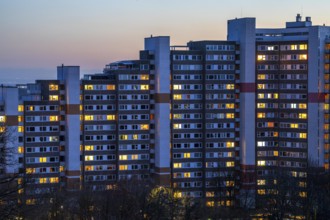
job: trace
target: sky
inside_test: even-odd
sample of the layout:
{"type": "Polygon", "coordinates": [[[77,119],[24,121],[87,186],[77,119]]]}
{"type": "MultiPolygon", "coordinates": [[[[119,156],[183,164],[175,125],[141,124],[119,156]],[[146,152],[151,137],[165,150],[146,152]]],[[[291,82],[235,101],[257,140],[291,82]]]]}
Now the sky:
{"type": "Polygon", "coordinates": [[[100,73],[105,65],[114,61],[130,59],[138,59],[139,50],[143,49],[144,38],[151,36],[171,36],[171,45],[183,45],[192,40],[226,40],[227,20],[244,17],[256,17],[257,28],[279,28],[284,27],[286,21],[294,21],[297,12],[304,16],[311,16],[314,25],[330,25],[330,0],[229,0],[155,0],[50,0],[0,0],[0,84],[21,83],[34,82],[35,79],[56,79],[56,66],[63,65],[78,65],[81,69],[81,75],[86,74],[100,73]]]}

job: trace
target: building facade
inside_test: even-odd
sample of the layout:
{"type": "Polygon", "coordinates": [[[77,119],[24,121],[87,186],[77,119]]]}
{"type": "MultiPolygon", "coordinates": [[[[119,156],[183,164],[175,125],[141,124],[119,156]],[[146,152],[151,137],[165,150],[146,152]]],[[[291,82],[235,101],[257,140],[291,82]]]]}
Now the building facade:
{"type": "Polygon", "coordinates": [[[27,203],[35,203],[32,194],[47,192],[63,187],[69,190],[84,188],[95,190],[111,189],[116,182],[127,179],[153,179],[156,184],[175,188],[177,197],[207,198],[207,205],[238,206],[244,196],[254,206],[255,200],[273,192],[277,184],[279,171],[284,172],[298,180],[300,197],[306,197],[306,185],[307,169],[312,166],[329,171],[329,82],[330,26],[313,26],[309,16],[303,22],[299,14],[294,22],[287,22],[286,27],[281,29],[257,29],[254,18],[228,20],[228,39],[223,41],[200,41],[190,42],[185,46],[170,46],[170,38],[165,36],[145,38],[145,47],[138,60],[120,61],[106,65],[102,74],[85,75],[80,81],[78,66],[59,66],[57,80],[38,80],[33,84],[22,85],[14,87],[2,86],[0,105],[0,122],[2,127],[13,127],[16,140],[13,144],[18,153],[16,167],[5,172],[17,172],[20,167],[28,184],[33,184],[35,188],[26,189],[27,203]]]}

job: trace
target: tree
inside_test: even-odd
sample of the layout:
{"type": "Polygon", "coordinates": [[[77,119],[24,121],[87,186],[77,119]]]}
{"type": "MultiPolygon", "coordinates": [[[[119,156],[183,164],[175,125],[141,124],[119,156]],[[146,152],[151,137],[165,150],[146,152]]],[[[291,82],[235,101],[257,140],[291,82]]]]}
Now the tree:
{"type": "Polygon", "coordinates": [[[17,154],[15,146],[13,144],[15,140],[13,133],[14,131],[10,129],[4,124],[0,125],[0,208],[1,218],[12,218],[18,214],[18,196],[17,198],[18,193],[22,188],[21,181],[19,181],[20,174],[18,172],[8,173],[7,170],[13,166],[17,166],[16,155],[17,154]]]}

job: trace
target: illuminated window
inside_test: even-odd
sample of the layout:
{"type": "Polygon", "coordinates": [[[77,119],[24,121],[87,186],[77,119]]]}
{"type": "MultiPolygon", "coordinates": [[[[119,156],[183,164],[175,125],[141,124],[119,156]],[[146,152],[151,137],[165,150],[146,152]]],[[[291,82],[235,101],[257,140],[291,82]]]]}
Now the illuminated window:
{"type": "Polygon", "coordinates": [[[266,113],[257,113],[257,118],[265,118],[266,117],[266,113]]]}
{"type": "Polygon", "coordinates": [[[190,172],[184,172],[184,178],[190,178],[191,174],[190,176],[190,172]]]}
{"type": "Polygon", "coordinates": [[[39,160],[40,163],[43,163],[47,162],[47,157],[40,157],[39,160]]]}
{"type": "Polygon", "coordinates": [[[18,107],[18,111],[21,112],[25,111],[24,110],[24,106],[23,105],[19,105],[18,107]]]}
{"type": "Polygon", "coordinates": [[[115,120],[115,115],[107,115],[107,120],[115,120]]]}
{"type": "Polygon", "coordinates": [[[264,161],[259,161],[257,162],[258,166],[265,166],[266,164],[266,162],[264,161]]]}
{"type": "Polygon", "coordinates": [[[266,88],[265,84],[257,84],[257,88],[260,89],[265,89],[266,88]]]}
{"type": "Polygon", "coordinates": [[[58,116],[49,116],[49,121],[58,121],[58,116]]]}
{"type": "Polygon", "coordinates": [[[266,55],[258,55],[257,58],[258,61],[262,60],[266,60],[266,55]]]}
{"type": "Polygon", "coordinates": [[[258,78],[259,80],[263,80],[266,79],[266,75],[264,74],[258,74],[258,78]]]}
{"type": "Polygon", "coordinates": [[[180,85],[173,85],[173,90],[181,90],[182,88],[182,86],[180,85]]]}
{"type": "Polygon", "coordinates": [[[293,50],[297,50],[298,49],[298,45],[290,45],[290,49],[293,50]]]}
{"type": "Polygon", "coordinates": [[[206,201],[206,206],[209,207],[214,207],[214,201],[208,201],[207,203],[206,201]]]}
{"type": "Polygon", "coordinates": [[[257,108],[265,108],[266,106],[266,104],[264,103],[257,103],[257,108]]]}
{"type": "Polygon", "coordinates": [[[299,113],[299,119],[307,119],[307,114],[305,113],[299,113]]]}
{"type": "Polygon", "coordinates": [[[133,134],[132,137],[133,140],[137,140],[138,139],[138,135],[137,134],[133,134]]]}
{"type": "Polygon", "coordinates": [[[265,189],[258,189],[257,193],[260,195],[265,195],[266,193],[265,189]]]}
{"type": "Polygon", "coordinates": [[[266,184],[266,180],[262,179],[258,179],[257,181],[257,185],[265,185],[266,184]]]}
{"type": "Polygon", "coordinates": [[[227,84],[226,87],[226,89],[231,90],[235,88],[234,84],[227,84]]]}
{"type": "Polygon", "coordinates": [[[274,93],[273,96],[274,99],[278,99],[278,93],[274,93]]]}
{"type": "Polygon", "coordinates": [[[86,85],[84,86],[85,90],[93,90],[93,85],[86,85]]]}
{"type": "Polygon", "coordinates": [[[43,184],[46,183],[47,183],[47,178],[39,178],[39,183],[43,184]]]}
{"type": "Polygon", "coordinates": [[[119,138],[121,140],[127,140],[128,139],[128,135],[120,135],[119,138]]]}
{"type": "Polygon", "coordinates": [[[59,171],[62,172],[64,171],[64,166],[60,166],[60,167],[59,171]]]}
{"type": "Polygon", "coordinates": [[[6,117],[4,116],[0,116],[0,122],[5,122],[6,121],[6,117]]]}
{"type": "Polygon", "coordinates": [[[235,105],[232,103],[228,103],[230,104],[226,104],[226,108],[229,109],[234,109],[235,105]]]}
{"type": "Polygon", "coordinates": [[[233,142],[226,142],[226,146],[227,148],[231,148],[235,146],[235,143],[233,142]]]}
{"type": "Polygon", "coordinates": [[[4,132],[5,131],[5,127],[1,127],[0,125],[0,132],[4,132]]]}
{"type": "Polygon", "coordinates": [[[264,94],[262,93],[260,94],[258,94],[258,99],[263,99],[264,98],[264,94]]]}
{"type": "Polygon", "coordinates": [[[274,127],[274,122],[268,122],[267,125],[267,127],[274,127]]]}
{"type": "Polygon", "coordinates": [[[26,168],[26,174],[30,174],[35,173],[35,168],[26,168]]]}
{"type": "Polygon", "coordinates": [[[307,133],[299,133],[299,138],[306,139],[307,137],[307,133]]]}
{"type": "Polygon", "coordinates": [[[24,132],[24,127],[22,126],[18,126],[18,132],[24,132]]]}
{"type": "Polygon", "coordinates": [[[36,203],[36,199],[27,199],[26,201],[26,205],[34,205],[36,203]]]}
{"type": "Polygon", "coordinates": [[[180,94],[175,94],[174,96],[173,94],[173,99],[176,100],[181,100],[182,99],[182,95],[180,94]]]}
{"type": "Polygon", "coordinates": [[[234,113],[226,113],[226,118],[235,118],[234,113]]]}
{"type": "Polygon", "coordinates": [[[184,158],[190,158],[190,153],[184,153],[184,158]]]}
{"type": "Polygon", "coordinates": [[[138,160],[138,154],[133,154],[135,155],[131,155],[131,159],[134,160],[138,160]]]}
{"type": "Polygon", "coordinates": [[[85,166],[85,171],[93,171],[94,170],[94,166],[85,166]]]}
{"type": "Polygon", "coordinates": [[[85,151],[93,151],[94,150],[94,146],[92,145],[86,145],[85,147],[85,151]]]}
{"type": "Polygon", "coordinates": [[[52,91],[57,91],[58,89],[58,85],[52,84],[49,85],[49,90],[52,91]]]}
{"type": "Polygon", "coordinates": [[[227,161],[229,162],[226,162],[226,167],[234,167],[235,163],[236,162],[231,161],[227,161]]]}
{"type": "Polygon", "coordinates": [[[302,197],[307,197],[307,192],[299,192],[299,196],[302,197]]]}
{"type": "Polygon", "coordinates": [[[181,168],[182,167],[182,163],[173,163],[173,168],[181,168]]]}
{"type": "MultiPolygon", "coordinates": [[[[18,116],[18,122],[23,122],[23,118],[24,120],[23,116],[18,116]]],[[[1,115],[0,117],[0,123],[1,121],[1,115]]]]}
{"type": "Polygon", "coordinates": [[[119,168],[119,170],[127,170],[128,168],[128,166],[126,165],[120,165],[119,168]]]}
{"type": "Polygon", "coordinates": [[[149,90],[149,85],[141,85],[141,90],[149,90]]]}
{"type": "Polygon", "coordinates": [[[182,192],[174,192],[174,198],[181,198],[182,196],[182,192]]]}
{"type": "Polygon", "coordinates": [[[277,157],[278,155],[278,151],[274,151],[273,154],[273,155],[277,157]]]}
{"type": "Polygon", "coordinates": [[[58,177],[50,177],[49,180],[50,183],[58,183],[59,180],[58,177]]]}
{"type": "Polygon", "coordinates": [[[107,90],[115,90],[115,85],[107,85],[107,90]]]}
{"type": "Polygon", "coordinates": [[[141,124],[140,127],[141,130],[148,130],[149,129],[149,125],[147,124],[141,124]]]}
{"type": "Polygon", "coordinates": [[[290,128],[298,128],[300,126],[296,123],[291,123],[290,126],[290,128]]]}
{"type": "Polygon", "coordinates": [[[149,80],[149,75],[144,74],[140,76],[140,80],[149,80]]]}
{"type": "Polygon", "coordinates": [[[90,155],[86,156],[85,157],[85,161],[93,161],[94,160],[94,156],[90,155]]]}
{"type": "Polygon", "coordinates": [[[307,109],[307,104],[299,104],[298,107],[299,105],[299,109],[307,109]]]}
{"type": "Polygon", "coordinates": [[[58,136],[50,136],[49,139],[50,142],[55,142],[59,141],[59,140],[58,136]]]}
{"type": "Polygon", "coordinates": [[[235,186],[234,181],[226,181],[225,184],[227,186],[234,186],[234,184],[235,186]]]}
{"type": "Polygon", "coordinates": [[[182,128],[182,124],[173,124],[173,129],[181,129],[182,128]]]}
{"type": "Polygon", "coordinates": [[[307,60],[307,54],[300,54],[298,57],[299,60],[307,60]]]}
{"type": "Polygon", "coordinates": [[[127,160],[128,158],[128,156],[126,155],[119,155],[119,160],[127,160]]]}
{"type": "Polygon", "coordinates": [[[86,121],[94,120],[94,119],[93,115],[85,115],[84,118],[85,122],[86,121]]]}
{"type": "Polygon", "coordinates": [[[24,154],[24,147],[23,146],[19,146],[18,149],[18,153],[22,154],[23,152],[24,154]]]}
{"type": "Polygon", "coordinates": [[[307,50],[308,47],[307,44],[300,44],[299,47],[300,50],[307,50]]]}
{"type": "Polygon", "coordinates": [[[58,95],[49,95],[49,101],[58,101],[58,95]]]}

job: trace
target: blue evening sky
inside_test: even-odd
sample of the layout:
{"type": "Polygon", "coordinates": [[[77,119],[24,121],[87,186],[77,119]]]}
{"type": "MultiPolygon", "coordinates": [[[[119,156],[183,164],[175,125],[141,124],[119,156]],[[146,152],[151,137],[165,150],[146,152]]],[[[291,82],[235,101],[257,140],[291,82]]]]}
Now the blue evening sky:
{"type": "Polygon", "coordinates": [[[143,47],[144,37],[162,35],[171,35],[171,45],[182,45],[191,40],[200,40],[204,39],[219,40],[226,39],[227,20],[242,17],[257,17],[257,27],[279,28],[284,26],[286,21],[293,21],[297,13],[301,13],[303,17],[311,16],[314,25],[330,25],[330,0],[320,0],[224,0],[93,0],[0,0],[0,83],[25,82],[33,82],[36,78],[47,79],[56,77],[56,65],[80,65],[82,74],[89,73],[101,72],[105,64],[122,59],[138,59],[138,53],[143,47]]]}

